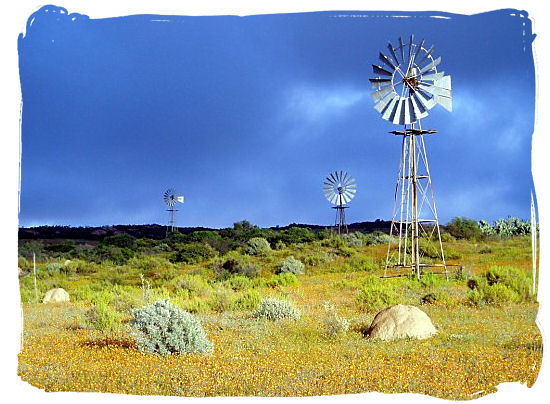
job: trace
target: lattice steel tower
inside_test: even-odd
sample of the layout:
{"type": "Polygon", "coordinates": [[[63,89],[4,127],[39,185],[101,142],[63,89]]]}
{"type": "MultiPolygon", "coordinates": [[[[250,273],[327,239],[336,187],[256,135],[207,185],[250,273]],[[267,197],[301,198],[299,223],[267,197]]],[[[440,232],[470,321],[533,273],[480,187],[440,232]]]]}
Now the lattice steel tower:
{"type": "Polygon", "coordinates": [[[433,58],[434,47],[424,48],[424,40],[416,45],[412,34],[408,43],[404,43],[400,36],[397,48],[388,42],[388,54],[379,53],[379,59],[383,65],[373,65],[373,71],[376,77],[370,79],[371,86],[376,90],[371,94],[375,102],[374,108],[381,114],[383,119],[402,126],[404,130],[397,130],[389,132],[402,137],[401,154],[394,200],[394,205],[384,275],[388,276],[387,269],[412,271],[419,280],[425,267],[441,268],[448,277],[448,272],[444,254],[428,160],[424,139],[424,135],[436,133],[434,129],[424,130],[421,125],[421,119],[428,116],[428,111],[437,104],[452,112],[451,85],[451,78],[442,71],[438,72],[437,67],[441,61],[441,57],[433,58]]]}

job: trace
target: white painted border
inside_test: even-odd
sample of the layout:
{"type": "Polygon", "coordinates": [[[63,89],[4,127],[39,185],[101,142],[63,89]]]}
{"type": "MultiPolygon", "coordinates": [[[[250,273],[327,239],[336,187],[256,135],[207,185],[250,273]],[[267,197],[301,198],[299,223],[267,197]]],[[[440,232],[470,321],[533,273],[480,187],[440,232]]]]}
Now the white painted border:
{"type": "MultiPolygon", "coordinates": [[[[550,20],[542,1],[527,0],[512,2],[504,2],[495,0],[442,2],[433,0],[418,2],[398,0],[391,2],[372,2],[343,0],[295,1],[259,2],[234,0],[229,2],[203,0],[199,2],[168,0],[145,1],[141,0],[105,1],[60,0],[51,2],[67,9],[69,13],[78,12],[94,18],[100,18],[136,14],[208,15],[223,14],[239,15],[331,10],[397,10],[417,11],[434,10],[464,14],[471,14],[505,8],[526,9],[533,21],[533,30],[537,35],[534,46],[537,80],[536,129],[533,140],[533,174],[536,186],[541,234],[539,293],[540,308],[538,321],[546,344],[547,340],[543,326],[550,324],[546,296],[550,277],[545,272],[545,265],[548,260],[549,239],[546,230],[548,221],[548,185],[549,159],[547,155],[549,135],[542,132],[548,120],[548,80],[542,72],[549,71],[547,40],[550,20]]],[[[170,402],[175,400],[194,401],[199,399],[182,399],[167,397],[147,397],[86,393],[45,393],[22,382],[16,374],[17,362],[16,349],[19,345],[20,315],[17,277],[15,276],[18,202],[15,191],[18,187],[19,128],[20,102],[21,97],[17,61],[17,35],[24,31],[27,18],[42,6],[52,3],[32,0],[14,0],[2,4],[3,20],[0,25],[2,50],[2,73],[0,120],[2,125],[0,155],[2,167],[2,198],[0,244],[2,251],[2,287],[7,293],[2,302],[1,365],[2,396],[6,399],[53,401],[81,400],[86,403],[98,400],[114,401],[150,402],[157,401],[170,402]]],[[[498,393],[481,398],[475,402],[543,402],[549,378],[548,360],[545,356],[537,384],[530,389],[514,384],[500,385],[498,393]]],[[[419,395],[385,395],[377,393],[318,398],[288,399],[270,399],[275,400],[334,403],[339,400],[386,402],[436,402],[441,400],[419,395]]],[[[269,399],[225,398],[223,402],[264,401],[269,399]]],[[[205,399],[210,402],[223,399],[205,399]]]]}

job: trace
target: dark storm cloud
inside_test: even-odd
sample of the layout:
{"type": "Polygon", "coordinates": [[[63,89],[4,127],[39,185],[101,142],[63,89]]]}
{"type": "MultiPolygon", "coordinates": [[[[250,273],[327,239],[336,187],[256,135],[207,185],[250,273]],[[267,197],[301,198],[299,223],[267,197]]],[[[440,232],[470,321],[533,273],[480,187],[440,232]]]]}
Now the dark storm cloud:
{"type": "Polygon", "coordinates": [[[187,197],[178,219],[180,225],[226,226],[244,218],[262,226],[300,222],[329,224],[333,215],[321,192],[322,177],[336,169],[348,170],[360,185],[348,217],[352,222],[390,217],[400,146],[399,139],[386,133],[396,127],[382,120],[374,108],[369,93],[370,66],[389,40],[412,32],[436,46],[436,53],[444,58],[441,67],[453,77],[454,112],[450,114],[437,106],[423,124],[440,130],[427,140],[439,212],[444,222],[457,215],[493,219],[510,214],[529,217],[530,149],[534,118],[534,77],[530,21],[513,11],[430,19],[426,13],[413,13],[407,18],[393,18],[381,13],[356,13],[364,16],[338,17],[339,13],[316,13],[239,17],[136,16],[94,20],[52,7],[32,14],[25,36],[19,38],[20,71],[23,100],[21,225],[54,224],[164,223],[166,219],[161,197],[165,188],[176,187],[187,197]]]}

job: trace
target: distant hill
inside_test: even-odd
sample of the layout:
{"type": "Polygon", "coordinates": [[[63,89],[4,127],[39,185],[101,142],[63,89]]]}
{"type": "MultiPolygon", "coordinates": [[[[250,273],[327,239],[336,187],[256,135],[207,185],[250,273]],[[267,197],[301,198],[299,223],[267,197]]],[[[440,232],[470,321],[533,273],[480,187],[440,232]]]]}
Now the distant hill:
{"type": "MultiPolygon", "coordinates": [[[[32,227],[27,228],[23,227],[19,228],[18,234],[19,240],[34,239],[62,239],[85,240],[100,240],[107,236],[119,234],[128,234],[138,238],[148,238],[160,240],[166,237],[166,226],[155,224],[146,224],[144,225],[118,225],[95,227],[46,226],[32,227]]],[[[349,231],[371,232],[377,230],[389,233],[391,222],[387,221],[377,220],[372,222],[361,222],[348,224],[349,231]]],[[[331,226],[303,224],[292,223],[286,226],[280,226],[270,227],[274,230],[283,230],[293,227],[301,227],[308,228],[316,232],[323,230],[331,226]]],[[[187,234],[201,230],[210,230],[217,231],[221,229],[198,227],[177,227],[180,233],[187,234]]]]}

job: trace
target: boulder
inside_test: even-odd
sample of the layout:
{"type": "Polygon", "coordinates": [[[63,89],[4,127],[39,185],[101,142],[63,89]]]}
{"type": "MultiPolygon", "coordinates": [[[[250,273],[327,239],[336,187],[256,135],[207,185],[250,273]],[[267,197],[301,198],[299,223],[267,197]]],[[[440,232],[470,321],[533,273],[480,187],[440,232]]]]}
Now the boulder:
{"type": "Polygon", "coordinates": [[[43,300],[43,303],[67,302],[70,300],[68,292],[61,288],[55,288],[46,292],[45,296],[43,300]]]}
{"type": "Polygon", "coordinates": [[[404,338],[410,338],[423,339],[428,338],[436,334],[436,330],[427,314],[421,310],[413,306],[400,304],[381,310],[375,317],[366,333],[367,337],[386,341],[404,338]]]}

